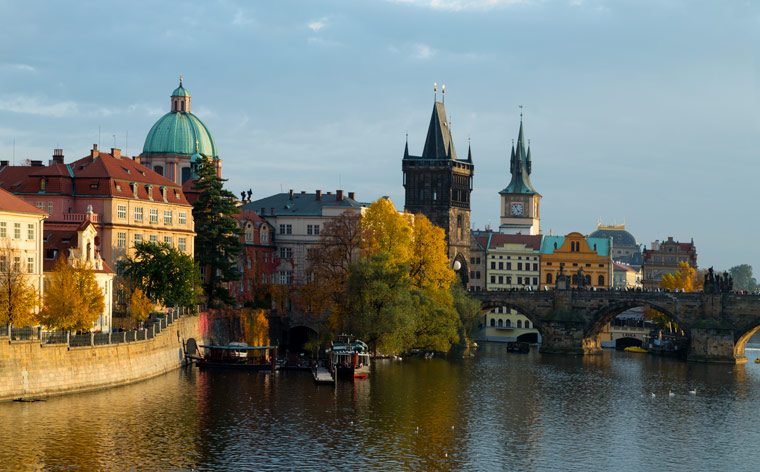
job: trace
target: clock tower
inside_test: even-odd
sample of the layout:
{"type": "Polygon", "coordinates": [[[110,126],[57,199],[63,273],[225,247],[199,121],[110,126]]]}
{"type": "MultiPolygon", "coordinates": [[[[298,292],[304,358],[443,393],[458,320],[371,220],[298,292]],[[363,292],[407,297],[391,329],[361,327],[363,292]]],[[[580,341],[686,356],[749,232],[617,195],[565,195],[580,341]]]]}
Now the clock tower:
{"type": "Polygon", "coordinates": [[[517,144],[512,146],[510,162],[511,181],[507,187],[499,192],[501,196],[500,233],[507,234],[514,234],[535,235],[540,233],[540,202],[541,196],[533,187],[530,181],[531,168],[532,164],[530,147],[525,145],[522,118],[522,113],[521,118],[517,144]]]}

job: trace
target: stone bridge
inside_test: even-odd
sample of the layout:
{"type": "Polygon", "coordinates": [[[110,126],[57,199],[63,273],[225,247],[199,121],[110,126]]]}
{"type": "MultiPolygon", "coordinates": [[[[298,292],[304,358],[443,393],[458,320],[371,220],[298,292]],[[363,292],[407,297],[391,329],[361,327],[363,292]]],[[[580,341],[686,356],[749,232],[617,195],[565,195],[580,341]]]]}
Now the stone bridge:
{"type": "Polygon", "coordinates": [[[548,291],[484,291],[470,292],[471,298],[480,301],[483,312],[502,306],[513,308],[527,317],[541,334],[542,340],[541,352],[584,354],[595,354],[601,352],[600,334],[605,324],[627,309],[643,306],[652,308],[670,317],[681,327],[690,341],[688,361],[746,363],[745,346],[748,340],[760,327],[760,296],[725,293],[686,293],[618,291],[552,290],[548,291]]]}

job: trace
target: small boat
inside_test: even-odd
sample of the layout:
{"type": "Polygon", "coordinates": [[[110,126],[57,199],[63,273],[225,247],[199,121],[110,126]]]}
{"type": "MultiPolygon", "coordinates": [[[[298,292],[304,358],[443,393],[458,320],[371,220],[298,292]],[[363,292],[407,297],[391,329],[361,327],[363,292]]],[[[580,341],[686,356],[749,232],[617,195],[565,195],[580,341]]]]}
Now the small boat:
{"type": "Polygon", "coordinates": [[[367,344],[349,335],[338,335],[338,339],[332,343],[330,352],[331,368],[335,376],[355,378],[365,378],[369,376],[370,370],[370,359],[367,344]]]}
{"type": "Polygon", "coordinates": [[[756,363],[760,363],[760,358],[757,358],[753,361],[756,363]]]}
{"type": "Polygon", "coordinates": [[[507,342],[507,351],[510,352],[525,353],[529,353],[530,347],[528,343],[524,342],[507,342]]]}
{"type": "Polygon", "coordinates": [[[646,353],[649,351],[646,349],[642,348],[638,346],[629,346],[624,349],[624,351],[639,353],[646,353]]]}
{"type": "Polygon", "coordinates": [[[199,368],[213,368],[247,370],[269,370],[273,371],[277,369],[276,354],[277,346],[248,346],[246,343],[234,342],[226,346],[214,345],[201,345],[204,351],[203,357],[199,359],[197,363],[199,368]]]}

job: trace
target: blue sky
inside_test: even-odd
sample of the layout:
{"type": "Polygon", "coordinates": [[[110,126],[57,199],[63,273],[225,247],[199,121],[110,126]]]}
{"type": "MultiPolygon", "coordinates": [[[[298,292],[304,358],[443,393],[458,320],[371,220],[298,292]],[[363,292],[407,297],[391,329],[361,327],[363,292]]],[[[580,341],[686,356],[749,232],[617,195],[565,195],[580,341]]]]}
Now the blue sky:
{"type": "Polygon", "coordinates": [[[152,124],[169,109],[169,96],[182,72],[194,110],[214,135],[231,191],[253,188],[255,199],[285,190],[353,191],[366,202],[388,194],[399,207],[403,206],[401,160],[407,131],[411,154],[420,154],[433,103],[432,83],[447,84],[446,105],[458,154],[464,158],[470,136],[476,169],[472,217],[475,227],[499,226],[499,191],[507,185],[509,148],[519,129],[519,104],[524,106],[525,133],[532,145],[534,186],[543,195],[541,226],[545,233],[592,232],[600,218],[606,223],[623,222],[642,244],[672,236],[685,242],[694,237],[701,267],[725,268],[747,262],[760,270],[757,175],[758,107],[758,68],[760,9],[751,2],[553,0],[378,0],[246,2],[16,2],[0,0],[0,14],[5,20],[0,33],[0,159],[17,159],[49,159],[53,148],[62,147],[68,161],[82,157],[99,138],[103,149],[115,145],[137,156],[152,124]]]}

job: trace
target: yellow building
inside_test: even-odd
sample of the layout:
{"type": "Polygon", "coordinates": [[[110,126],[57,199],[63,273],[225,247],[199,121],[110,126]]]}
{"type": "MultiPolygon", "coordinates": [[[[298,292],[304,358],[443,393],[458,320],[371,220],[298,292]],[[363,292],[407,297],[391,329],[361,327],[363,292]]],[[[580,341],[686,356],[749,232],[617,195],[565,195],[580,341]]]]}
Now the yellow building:
{"type": "Polygon", "coordinates": [[[541,287],[553,289],[561,266],[564,275],[568,276],[572,287],[584,286],[590,288],[611,288],[613,280],[613,265],[611,256],[612,244],[611,239],[597,238],[589,238],[575,231],[564,236],[544,236],[541,248],[541,287]]]}

